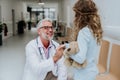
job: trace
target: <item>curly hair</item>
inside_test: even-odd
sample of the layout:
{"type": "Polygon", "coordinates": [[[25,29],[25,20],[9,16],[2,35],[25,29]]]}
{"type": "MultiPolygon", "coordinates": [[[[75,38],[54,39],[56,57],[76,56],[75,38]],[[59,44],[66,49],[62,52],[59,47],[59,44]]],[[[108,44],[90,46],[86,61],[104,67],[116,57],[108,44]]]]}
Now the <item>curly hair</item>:
{"type": "Polygon", "coordinates": [[[73,33],[74,32],[72,37],[76,40],[77,38],[78,33],[80,29],[85,28],[83,27],[88,26],[88,28],[92,31],[93,35],[97,41],[97,43],[101,43],[100,42],[102,38],[102,33],[103,33],[101,25],[100,18],[97,12],[98,12],[98,11],[95,4],[92,0],[78,0],[75,4],[73,8],[73,9],[75,13],[74,25],[76,25],[72,28],[74,29],[73,33]]]}

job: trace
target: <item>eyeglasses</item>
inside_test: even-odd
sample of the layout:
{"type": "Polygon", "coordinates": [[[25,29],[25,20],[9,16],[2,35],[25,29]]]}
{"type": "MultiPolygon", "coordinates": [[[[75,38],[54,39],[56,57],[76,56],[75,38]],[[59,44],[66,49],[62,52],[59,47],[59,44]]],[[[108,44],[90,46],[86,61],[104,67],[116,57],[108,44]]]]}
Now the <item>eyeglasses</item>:
{"type": "Polygon", "coordinates": [[[46,30],[50,29],[54,29],[53,26],[44,26],[40,28],[48,29],[46,30]]]}

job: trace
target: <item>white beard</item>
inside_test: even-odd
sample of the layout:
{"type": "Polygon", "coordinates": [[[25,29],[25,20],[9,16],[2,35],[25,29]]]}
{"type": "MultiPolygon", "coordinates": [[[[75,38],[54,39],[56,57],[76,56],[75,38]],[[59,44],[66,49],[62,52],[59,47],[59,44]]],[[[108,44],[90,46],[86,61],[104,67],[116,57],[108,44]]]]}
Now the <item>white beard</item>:
{"type": "Polygon", "coordinates": [[[52,37],[48,37],[45,33],[42,33],[42,37],[47,40],[51,41],[53,39],[53,35],[52,37]]]}

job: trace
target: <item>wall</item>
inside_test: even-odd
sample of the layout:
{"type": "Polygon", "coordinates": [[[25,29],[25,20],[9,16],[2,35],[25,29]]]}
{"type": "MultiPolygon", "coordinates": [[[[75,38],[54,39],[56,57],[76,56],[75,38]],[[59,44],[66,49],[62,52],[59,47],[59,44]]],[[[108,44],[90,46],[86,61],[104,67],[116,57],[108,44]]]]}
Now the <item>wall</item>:
{"type": "MultiPolygon", "coordinates": [[[[119,2],[120,4],[120,0],[114,0],[116,1],[112,0],[102,0],[104,1],[98,0],[94,0],[98,8],[100,15],[103,26],[120,26],[120,22],[119,21],[120,17],[119,13],[120,15],[120,9],[117,9],[120,7],[119,2]]],[[[74,15],[73,17],[74,13],[72,9],[72,8],[74,4],[77,0],[63,0],[63,7],[62,5],[63,9],[62,7],[63,11],[63,17],[64,15],[63,20],[67,21],[66,18],[67,20],[66,16],[67,15],[70,14],[72,14],[68,17],[70,17],[71,21],[72,22],[74,15]],[[66,14],[67,12],[67,7],[70,6],[70,12],[67,14],[66,14]]]]}
{"type": "MultiPolygon", "coordinates": [[[[113,38],[118,39],[120,40],[118,37],[120,37],[120,35],[117,34],[120,34],[120,21],[119,23],[120,19],[119,21],[120,17],[120,8],[119,10],[120,4],[119,6],[120,0],[101,0],[103,1],[99,0],[94,0],[96,4],[97,5],[101,20],[102,25],[104,32],[104,36],[107,36],[113,38]],[[109,34],[110,33],[112,34],[109,34]]],[[[73,26],[74,14],[73,10],[72,9],[73,6],[77,0],[63,0],[62,4],[63,4],[62,8],[63,14],[62,20],[65,22],[70,22],[70,26],[73,26]],[[70,8],[69,8],[70,10],[68,10],[68,6],[70,6],[70,8]],[[68,11],[70,12],[67,12],[68,11]]]]}
{"type": "Polygon", "coordinates": [[[120,15],[120,9],[117,9],[120,7],[119,2],[120,4],[120,0],[102,0],[104,1],[99,0],[95,0],[95,1],[98,6],[99,12],[101,16],[101,19],[104,32],[104,36],[107,37],[112,38],[118,40],[120,40],[120,34],[119,36],[120,32],[120,21],[119,23],[120,15]]]}
{"type": "Polygon", "coordinates": [[[14,1],[14,6],[11,8],[15,10],[15,31],[17,35],[17,25],[18,21],[22,20],[26,20],[25,17],[26,19],[27,9],[25,3],[20,1],[14,1]]]}
{"type": "Polygon", "coordinates": [[[120,21],[119,23],[120,14],[119,16],[120,13],[120,9],[117,9],[120,7],[119,2],[120,4],[120,0],[110,0],[112,1],[108,0],[102,0],[104,1],[99,0],[95,0],[95,1],[97,4],[99,8],[100,12],[102,15],[103,24],[105,25],[112,26],[120,26],[120,21]]]}
{"type": "Polygon", "coordinates": [[[1,21],[1,3],[0,5],[0,23],[1,21]]]}
{"type": "Polygon", "coordinates": [[[12,5],[11,1],[3,0],[1,0],[1,19],[2,23],[6,23],[8,27],[8,30],[11,34],[12,31],[11,26],[12,28],[12,23],[11,18],[12,20],[11,14],[12,16],[11,11],[12,6],[11,3],[12,5]]]}
{"type": "Polygon", "coordinates": [[[61,6],[62,12],[61,11],[62,16],[61,21],[62,21],[66,23],[67,23],[67,27],[72,27],[73,25],[74,16],[73,7],[74,3],[78,0],[62,0],[62,2],[61,6]]]}
{"type": "MultiPolygon", "coordinates": [[[[6,23],[8,27],[8,36],[12,36],[13,32],[12,19],[12,9],[16,10],[15,11],[15,31],[17,34],[17,24],[18,20],[21,20],[22,12],[24,17],[25,17],[24,14],[26,11],[25,12],[26,8],[26,7],[23,2],[14,0],[2,0],[0,1],[1,5],[1,19],[2,23],[6,23]]],[[[3,37],[4,39],[4,36],[3,37]]]]}

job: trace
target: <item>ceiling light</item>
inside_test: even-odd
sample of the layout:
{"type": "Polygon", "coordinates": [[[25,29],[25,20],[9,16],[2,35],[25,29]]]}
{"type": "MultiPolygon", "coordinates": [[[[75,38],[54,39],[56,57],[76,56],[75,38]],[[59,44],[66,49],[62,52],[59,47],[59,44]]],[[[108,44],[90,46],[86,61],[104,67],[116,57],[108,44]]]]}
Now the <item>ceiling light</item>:
{"type": "Polygon", "coordinates": [[[39,0],[38,4],[40,5],[44,5],[44,1],[43,3],[42,0],[39,0]]]}

